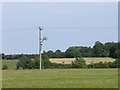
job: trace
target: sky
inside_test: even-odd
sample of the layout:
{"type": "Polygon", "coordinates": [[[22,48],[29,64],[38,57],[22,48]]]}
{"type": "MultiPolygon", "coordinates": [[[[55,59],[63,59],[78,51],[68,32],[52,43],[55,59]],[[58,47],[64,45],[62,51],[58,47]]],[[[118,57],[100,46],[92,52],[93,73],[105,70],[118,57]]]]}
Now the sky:
{"type": "Polygon", "coordinates": [[[39,37],[38,28],[39,26],[43,28],[42,34],[43,38],[45,36],[49,39],[43,43],[42,51],[43,50],[47,51],[50,50],[56,51],[54,50],[61,49],[59,50],[64,51],[68,48],[72,46],[91,46],[91,47],[96,43],[94,42],[99,41],[103,43],[108,42],[117,42],[118,40],[118,4],[117,2],[111,3],[107,2],[107,3],[103,2],[99,3],[91,2],[84,2],[86,3],[80,2],[70,2],[40,2],[25,2],[7,2],[2,4],[2,52],[6,54],[17,54],[24,53],[28,54],[39,53],[38,48],[39,50],[39,37]]]}

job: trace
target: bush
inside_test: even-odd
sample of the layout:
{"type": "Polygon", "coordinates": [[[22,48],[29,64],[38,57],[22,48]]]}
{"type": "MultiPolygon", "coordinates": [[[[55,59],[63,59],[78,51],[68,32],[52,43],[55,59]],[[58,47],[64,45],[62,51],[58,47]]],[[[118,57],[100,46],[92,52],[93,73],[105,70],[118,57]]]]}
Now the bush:
{"type": "Polygon", "coordinates": [[[106,63],[100,62],[99,63],[95,63],[94,66],[96,68],[109,68],[109,67],[108,63],[104,62],[106,63]]]}
{"type": "Polygon", "coordinates": [[[45,53],[43,53],[42,56],[42,68],[47,69],[45,68],[50,68],[52,64],[49,60],[49,58],[47,54],[45,53]]]}
{"type": "Polygon", "coordinates": [[[22,56],[19,60],[16,66],[16,69],[21,69],[19,68],[24,69],[32,69],[34,64],[33,65],[33,61],[29,58],[26,56],[22,56]]]}
{"type": "Polygon", "coordinates": [[[72,62],[72,68],[86,68],[86,64],[84,59],[82,58],[76,58],[76,60],[72,62]]]}
{"type": "Polygon", "coordinates": [[[34,69],[39,69],[40,65],[40,63],[39,58],[34,58],[33,62],[35,63],[33,65],[34,69]]]}
{"type": "Polygon", "coordinates": [[[120,68],[120,58],[119,58],[115,60],[115,62],[116,68],[120,68]]]}
{"type": "Polygon", "coordinates": [[[3,65],[2,70],[8,69],[8,66],[7,65],[3,65]]]}
{"type": "Polygon", "coordinates": [[[110,62],[106,63],[108,62],[102,63],[104,62],[98,62],[100,63],[96,63],[87,65],[88,68],[112,68],[114,63],[112,62],[110,62]]]}

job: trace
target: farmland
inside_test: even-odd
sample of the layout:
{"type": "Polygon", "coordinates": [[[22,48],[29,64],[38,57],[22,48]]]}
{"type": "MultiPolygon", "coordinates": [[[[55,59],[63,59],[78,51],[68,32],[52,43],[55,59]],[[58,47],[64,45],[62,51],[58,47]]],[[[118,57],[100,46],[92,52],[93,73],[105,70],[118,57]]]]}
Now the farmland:
{"type": "MultiPolygon", "coordinates": [[[[94,58],[91,57],[87,57],[89,58],[84,58],[84,59],[87,65],[88,64],[94,63],[105,62],[111,62],[115,61],[115,59],[109,58],[98,58],[92,57],[94,58]]],[[[76,59],[74,58],[52,58],[49,60],[53,63],[57,63],[68,64],[72,64],[70,63],[76,59]]]]}
{"type": "Polygon", "coordinates": [[[117,88],[118,86],[118,74],[117,69],[45,69],[40,71],[38,70],[3,70],[3,83],[2,81],[3,88],[117,88]]]}
{"type": "Polygon", "coordinates": [[[16,65],[17,61],[18,60],[7,60],[3,61],[3,64],[7,64],[8,66],[8,70],[3,70],[2,73],[2,79],[3,79],[2,83],[2,87],[5,88],[117,88],[118,86],[118,69],[44,69],[40,71],[38,70],[40,69],[36,69],[28,70],[29,69],[23,70],[15,70],[16,65]]]}
{"type": "MultiPolygon", "coordinates": [[[[86,62],[86,64],[96,63],[103,62],[111,62],[115,61],[115,59],[109,58],[93,58],[89,57],[91,58],[84,58],[84,59],[86,62]]],[[[76,59],[74,58],[52,58],[49,60],[53,63],[57,63],[68,64],[72,64],[70,63],[76,59]]],[[[2,64],[4,65],[5,63],[8,67],[8,69],[16,69],[16,65],[18,61],[19,60],[3,60],[2,64]]]]}
{"type": "Polygon", "coordinates": [[[3,66],[5,63],[8,67],[8,69],[12,70],[16,68],[16,63],[17,65],[18,60],[3,60],[2,62],[3,66]]]}

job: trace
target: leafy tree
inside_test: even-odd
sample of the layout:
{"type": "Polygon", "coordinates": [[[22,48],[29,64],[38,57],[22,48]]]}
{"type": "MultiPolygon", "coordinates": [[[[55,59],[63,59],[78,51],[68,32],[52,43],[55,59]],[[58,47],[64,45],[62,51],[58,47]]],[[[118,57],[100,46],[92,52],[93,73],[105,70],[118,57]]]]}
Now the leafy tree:
{"type": "Polygon", "coordinates": [[[104,46],[101,42],[97,41],[94,46],[93,48],[94,52],[94,56],[97,57],[106,57],[107,55],[107,53],[104,46]]]}
{"type": "Polygon", "coordinates": [[[49,58],[53,58],[54,56],[54,52],[51,50],[50,49],[47,53],[47,54],[49,58]]]}
{"type": "Polygon", "coordinates": [[[93,56],[92,53],[93,55],[93,51],[91,47],[85,47],[82,46],[78,47],[78,48],[80,52],[82,57],[89,57],[93,56]]]}
{"type": "Polygon", "coordinates": [[[73,47],[74,51],[74,58],[78,58],[82,56],[81,55],[80,48],[78,47],[73,47]]]}
{"type": "Polygon", "coordinates": [[[3,65],[2,70],[8,69],[8,67],[5,63],[5,65],[3,65]]]}
{"type": "MultiPolygon", "coordinates": [[[[117,43],[113,42],[108,42],[104,44],[98,41],[97,41],[94,46],[93,48],[89,47],[79,46],[70,47],[64,52],[59,51],[61,50],[57,50],[54,52],[51,50],[47,52],[43,52],[47,54],[49,58],[66,58],[64,57],[68,58],[72,58],[85,57],[109,57],[116,58],[120,57],[120,42],[115,42],[117,43]]],[[[2,59],[9,60],[9,59],[11,60],[15,60],[20,58],[21,57],[26,56],[31,59],[35,57],[33,56],[40,56],[37,54],[17,54],[5,55],[3,52],[2,55],[2,59]]]]}
{"type": "Polygon", "coordinates": [[[33,64],[32,60],[26,56],[22,56],[19,60],[16,67],[18,70],[19,68],[26,69],[32,69],[34,65],[33,64]]]}
{"type": "Polygon", "coordinates": [[[64,58],[65,56],[64,52],[61,52],[61,50],[56,50],[54,53],[54,57],[57,58],[64,58]]]}
{"type": "Polygon", "coordinates": [[[110,47],[110,53],[109,51],[110,57],[115,58],[119,57],[118,56],[117,49],[118,49],[116,45],[115,43],[112,47],[111,49],[110,47]]]}
{"type": "Polygon", "coordinates": [[[76,58],[76,60],[72,62],[72,68],[85,68],[86,66],[85,60],[82,58],[76,58]]]}
{"type": "Polygon", "coordinates": [[[109,68],[109,67],[108,63],[104,62],[106,63],[100,62],[99,63],[95,63],[94,66],[96,68],[109,68]]]}
{"type": "Polygon", "coordinates": [[[107,55],[109,58],[110,54],[110,50],[115,43],[113,42],[108,42],[104,44],[106,52],[107,52],[107,55]]]}
{"type": "Polygon", "coordinates": [[[67,49],[65,53],[66,58],[74,58],[75,50],[75,49],[71,47],[67,49]]]}
{"type": "Polygon", "coordinates": [[[2,53],[2,59],[5,59],[5,55],[6,54],[2,53]]]}
{"type": "Polygon", "coordinates": [[[49,58],[45,52],[43,52],[42,57],[42,68],[44,68],[45,69],[50,67],[51,65],[51,61],[50,63],[49,58]]]}
{"type": "Polygon", "coordinates": [[[115,62],[116,68],[120,68],[120,58],[119,58],[115,60],[115,62]]]}
{"type": "Polygon", "coordinates": [[[120,57],[120,42],[118,42],[117,49],[117,53],[119,59],[120,57]]]}
{"type": "Polygon", "coordinates": [[[40,61],[38,56],[34,56],[33,61],[33,65],[34,69],[39,69],[40,65],[40,61]]]}

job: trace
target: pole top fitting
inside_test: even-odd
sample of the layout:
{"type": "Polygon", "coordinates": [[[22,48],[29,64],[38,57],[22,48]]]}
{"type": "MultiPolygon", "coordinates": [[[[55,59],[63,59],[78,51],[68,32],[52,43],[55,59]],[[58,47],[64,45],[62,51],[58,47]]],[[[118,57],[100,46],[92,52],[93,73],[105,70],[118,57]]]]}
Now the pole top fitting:
{"type": "Polygon", "coordinates": [[[39,30],[43,30],[43,29],[39,27],[39,30]]]}

